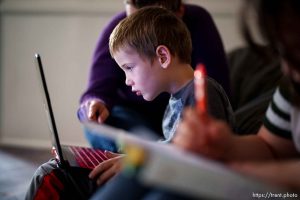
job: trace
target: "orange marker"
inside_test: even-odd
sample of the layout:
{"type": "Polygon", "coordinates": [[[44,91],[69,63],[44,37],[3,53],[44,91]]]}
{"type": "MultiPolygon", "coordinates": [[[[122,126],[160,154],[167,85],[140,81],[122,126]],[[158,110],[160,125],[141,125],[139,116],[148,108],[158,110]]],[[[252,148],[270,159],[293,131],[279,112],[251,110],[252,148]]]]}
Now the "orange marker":
{"type": "Polygon", "coordinates": [[[194,75],[195,93],[196,105],[196,109],[201,113],[205,113],[207,112],[207,108],[206,87],[206,70],[204,65],[202,64],[198,64],[195,70],[194,75]]]}

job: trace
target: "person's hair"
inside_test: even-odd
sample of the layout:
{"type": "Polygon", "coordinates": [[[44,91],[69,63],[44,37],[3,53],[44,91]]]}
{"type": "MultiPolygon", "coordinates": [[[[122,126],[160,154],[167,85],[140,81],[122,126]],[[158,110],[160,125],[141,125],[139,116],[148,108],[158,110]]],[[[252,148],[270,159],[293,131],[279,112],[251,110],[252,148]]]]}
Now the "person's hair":
{"type": "Polygon", "coordinates": [[[172,11],[175,12],[179,10],[182,3],[182,1],[180,0],[131,0],[132,5],[137,8],[142,8],[146,6],[160,6],[172,11]]]}
{"type": "Polygon", "coordinates": [[[186,26],[182,20],[173,13],[167,9],[155,6],[150,6],[148,7],[142,8],[121,21],[115,28],[110,36],[109,43],[109,48],[112,58],[114,53],[126,45],[127,45],[137,52],[141,56],[148,58],[152,61],[156,56],[156,48],[160,45],[165,45],[173,56],[177,56],[180,61],[184,63],[191,63],[192,44],[190,34],[186,26]]]}
{"type": "MultiPolygon", "coordinates": [[[[269,46],[279,55],[290,62],[297,63],[294,68],[299,71],[299,62],[294,59],[290,54],[282,42],[282,34],[289,34],[284,32],[281,27],[282,23],[285,23],[284,18],[289,20],[293,20],[294,26],[298,26],[299,21],[296,20],[300,18],[300,0],[245,0],[244,6],[241,12],[241,30],[244,38],[250,47],[258,53],[262,54],[265,52],[262,52],[259,44],[256,39],[254,39],[250,21],[251,20],[250,16],[254,17],[250,11],[255,11],[256,17],[258,30],[260,34],[267,44],[269,46]]],[[[284,80],[294,87],[289,87],[293,98],[293,102],[296,106],[300,107],[300,84],[291,79],[284,80]]]]}
{"type": "Polygon", "coordinates": [[[276,51],[278,51],[278,43],[280,40],[280,29],[279,27],[281,18],[290,14],[289,12],[293,12],[299,16],[300,14],[300,0],[243,0],[245,1],[241,10],[241,17],[240,26],[242,34],[247,43],[250,47],[256,51],[260,51],[261,44],[253,37],[253,29],[251,23],[252,17],[255,16],[256,18],[256,24],[260,35],[266,44],[271,47],[276,51]],[[250,15],[254,13],[250,12],[255,11],[255,15],[250,15]]]}

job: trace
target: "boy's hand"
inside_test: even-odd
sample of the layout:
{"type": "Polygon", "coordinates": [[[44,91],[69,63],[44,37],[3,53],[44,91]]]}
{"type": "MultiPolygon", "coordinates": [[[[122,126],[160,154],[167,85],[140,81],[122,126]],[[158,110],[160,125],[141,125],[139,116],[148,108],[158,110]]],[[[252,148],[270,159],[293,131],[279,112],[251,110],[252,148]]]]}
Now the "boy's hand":
{"type": "Polygon", "coordinates": [[[96,180],[97,184],[97,185],[101,185],[107,181],[119,172],[121,171],[122,167],[122,162],[125,155],[123,154],[118,154],[107,151],[105,153],[106,155],[109,159],[101,163],[96,167],[93,169],[89,175],[89,178],[94,179],[96,180]]]}
{"type": "Polygon", "coordinates": [[[173,142],[176,145],[188,151],[202,155],[213,159],[222,160],[226,160],[226,153],[231,146],[233,140],[233,136],[231,131],[229,127],[226,123],[212,118],[206,114],[199,114],[196,110],[192,108],[187,108],[184,113],[182,122],[178,126],[173,142]]]}
{"type": "Polygon", "coordinates": [[[109,116],[109,112],[107,108],[104,103],[97,99],[93,99],[91,100],[90,100],[85,103],[87,108],[86,110],[88,119],[95,122],[99,123],[103,123],[107,118],[109,116]]]}

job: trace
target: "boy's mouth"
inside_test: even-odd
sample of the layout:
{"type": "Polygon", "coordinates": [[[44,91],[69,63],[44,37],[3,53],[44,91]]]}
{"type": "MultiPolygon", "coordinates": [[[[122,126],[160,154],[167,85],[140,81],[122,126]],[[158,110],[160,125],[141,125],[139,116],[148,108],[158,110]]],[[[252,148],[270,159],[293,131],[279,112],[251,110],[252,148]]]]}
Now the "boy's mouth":
{"type": "Polygon", "coordinates": [[[137,97],[138,96],[142,95],[141,91],[137,90],[132,90],[132,92],[136,93],[137,97]]]}

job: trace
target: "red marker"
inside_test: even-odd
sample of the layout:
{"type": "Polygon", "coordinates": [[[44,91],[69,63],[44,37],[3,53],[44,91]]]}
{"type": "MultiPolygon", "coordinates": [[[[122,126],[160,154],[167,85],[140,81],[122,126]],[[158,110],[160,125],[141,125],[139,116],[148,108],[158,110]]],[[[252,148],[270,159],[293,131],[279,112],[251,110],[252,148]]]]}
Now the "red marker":
{"type": "Polygon", "coordinates": [[[198,111],[198,112],[202,113],[202,114],[207,112],[207,108],[206,87],[206,70],[204,65],[202,64],[198,64],[195,70],[194,75],[195,93],[196,104],[196,108],[198,111]]]}

